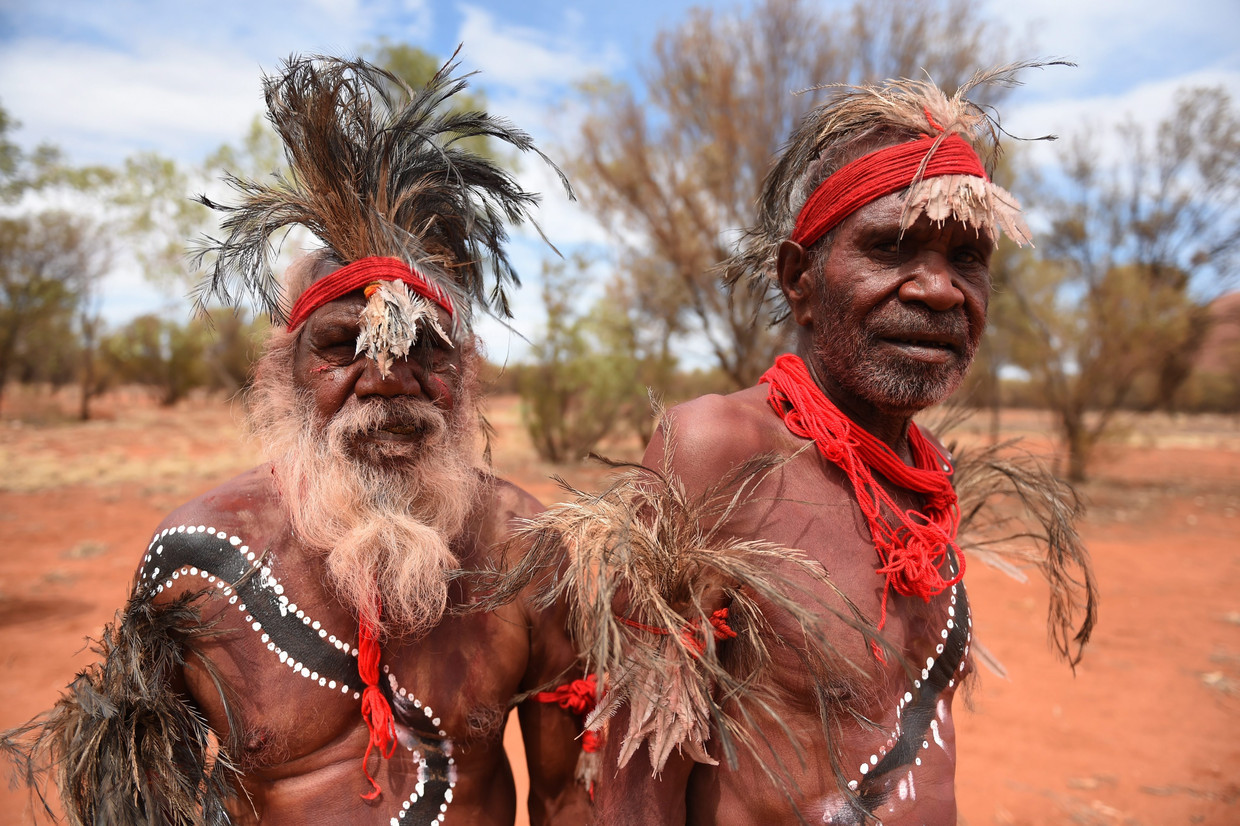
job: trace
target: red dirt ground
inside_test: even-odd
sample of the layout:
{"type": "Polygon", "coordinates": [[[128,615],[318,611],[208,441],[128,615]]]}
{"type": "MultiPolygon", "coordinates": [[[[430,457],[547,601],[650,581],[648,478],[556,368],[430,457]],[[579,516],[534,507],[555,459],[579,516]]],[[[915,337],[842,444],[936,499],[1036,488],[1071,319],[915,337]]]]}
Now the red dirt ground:
{"type": "MultiPolygon", "coordinates": [[[[1240,424],[1233,419],[1139,421],[1123,444],[1106,448],[1085,491],[1093,505],[1084,527],[1102,589],[1101,623],[1076,675],[1051,655],[1045,639],[1045,592],[975,564],[968,572],[978,636],[1007,667],[1007,680],[985,672],[971,695],[973,711],[959,710],[959,793],[961,824],[1240,824],[1240,424]]],[[[148,533],[169,508],[250,464],[254,453],[238,445],[234,412],[214,401],[163,412],[149,405],[117,402],[101,423],[36,425],[0,421],[0,629],[0,729],[19,723],[52,704],[75,672],[93,660],[86,646],[121,603],[148,533]]],[[[491,411],[499,432],[496,466],[547,502],[558,495],[548,473],[567,471],[532,462],[511,400],[499,400],[491,411]]],[[[32,823],[26,794],[0,787],[0,823],[32,823]]],[[[1026,414],[1005,420],[1005,431],[1024,431],[1043,444],[1044,421],[1026,414]]],[[[596,469],[567,469],[573,481],[587,486],[601,477],[596,469]]]]}

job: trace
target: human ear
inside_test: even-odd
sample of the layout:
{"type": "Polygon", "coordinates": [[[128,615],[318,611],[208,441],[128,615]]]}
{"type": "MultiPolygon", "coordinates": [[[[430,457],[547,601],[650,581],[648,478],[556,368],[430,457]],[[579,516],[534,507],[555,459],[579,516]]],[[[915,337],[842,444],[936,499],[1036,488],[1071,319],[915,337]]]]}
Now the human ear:
{"type": "Polygon", "coordinates": [[[791,317],[799,325],[803,326],[810,323],[814,285],[812,277],[807,270],[808,257],[804,248],[798,243],[788,240],[781,242],[777,255],[776,268],[780,288],[788,303],[791,317]]]}

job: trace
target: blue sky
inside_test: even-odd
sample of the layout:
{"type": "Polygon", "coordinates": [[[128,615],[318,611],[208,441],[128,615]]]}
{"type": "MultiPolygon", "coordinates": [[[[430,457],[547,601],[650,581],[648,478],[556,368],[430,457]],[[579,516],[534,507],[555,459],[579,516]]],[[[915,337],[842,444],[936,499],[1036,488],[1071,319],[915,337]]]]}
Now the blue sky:
{"type": "MultiPolygon", "coordinates": [[[[473,83],[485,90],[492,111],[509,117],[552,150],[575,140],[573,111],[562,106],[575,81],[596,73],[636,82],[635,67],[648,59],[656,32],[684,20],[691,0],[633,0],[618,2],[383,0],[288,0],[141,2],[134,0],[0,0],[0,102],[22,125],[14,137],[26,146],[48,140],[64,148],[74,163],[114,162],[145,148],[194,164],[222,142],[237,140],[260,110],[259,77],[292,52],[351,53],[381,37],[411,43],[445,57],[461,42],[463,69],[480,71],[473,83]]],[[[1240,100],[1240,4],[1232,0],[1020,0],[982,0],[984,11],[1032,46],[1031,55],[1063,56],[1078,62],[1079,69],[1038,72],[1005,106],[1004,123],[1017,135],[1098,133],[1127,116],[1153,120],[1168,112],[1174,90],[1186,84],[1224,85],[1240,100]]],[[[556,245],[602,242],[607,234],[579,208],[553,195],[553,182],[531,163],[521,172],[527,186],[549,193],[539,221],[556,245]]],[[[113,321],[149,308],[156,298],[133,269],[120,265],[104,286],[105,313],[113,321]]],[[[527,235],[514,242],[514,260],[534,282],[542,253],[527,235]]],[[[492,357],[520,357],[524,346],[497,327],[480,330],[490,341],[492,357]]],[[[536,289],[526,289],[518,307],[518,329],[532,336],[538,324],[536,289]]],[[[827,0],[826,7],[850,4],[827,0]]]]}

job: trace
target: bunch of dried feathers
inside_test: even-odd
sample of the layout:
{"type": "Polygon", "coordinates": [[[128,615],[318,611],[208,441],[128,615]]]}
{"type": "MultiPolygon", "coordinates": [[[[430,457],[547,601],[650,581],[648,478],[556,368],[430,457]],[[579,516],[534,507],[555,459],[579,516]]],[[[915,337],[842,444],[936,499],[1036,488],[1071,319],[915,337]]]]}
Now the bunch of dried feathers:
{"type": "MultiPolygon", "coordinates": [[[[1020,449],[1015,440],[958,452],[953,459],[961,523],[959,543],[971,559],[993,566],[1019,581],[1026,581],[1026,569],[1036,569],[1049,586],[1048,639],[1060,655],[1074,670],[1097,622],[1098,590],[1088,551],[1075,527],[1085,509],[1074,487],[1055,476],[1040,459],[1020,449]]],[[[991,660],[986,664],[1002,675],[1002,666],[991,660]]]]}
{"type": "Polygon", "coordinates": [[[800,738],[785,726],[771,702],[777,688],[771,681],[771,643],[777,639],[765,613],[773,610],[792,618],[800,637],[781,640],[798,656],[813,685],[833,768],[843,794],[853,797],[833,746],[835,715],[852,713],[840,704],[838,686],[867,672],[838,650],[823,618],[830,617],[879,645],[894,662],[906,662],[815,563],[799,552],[769,543],[728,538],[719,530],[780,460],[764,456],[738,467],[699,497],[691,497],[677,478],[644,467],[608,462],[619,470],[607,488],[596,495],[577,490],[560,480],[571,498],[536,517],[508,546],[515,559],[507,570],[468,574],[480,596],[469,610],[490,610],[533,584],[540,605],[567,600],[570,630],[587,668],[605,688],[585,727],[600,731],[621,708],[627,708],[627,730],[610,730],[606,736],[624,738],[617,758],[623,767],[646,743],[653,773],[658,775],[674,749],[700,762],[717,763],[706,751],[706,742],[714,737],[717,753],[733,768],[740,748],[749,751],[794,809],[797,792],[773,744],[790,742],[802,767],[812,758],[799,748],[800,738]],[[728,641],[726,658],[710,632],[709,615],[721,605],[729,608],[728,624],[738,635],[728,641]],[[806,587],[804,574],[839,600],[842,610],[806,587]]]}
{"type": "Polygon", "coordinates": [[[202,623],[197,605],[201,593],[183,595],[168,603],[156,603],[146,594],[135,594],[93,648],[102,659],[78,675],[55,707],[22,726],[0,734],[0,751],[15,762],[18,780],[28,785],[50,819],[56,817],[47,799],[48,774],[54,774],[65,816],[73,826],[104,824],[229,824],[226,804],[238,795],[238,773],[229,755],[239,753],[239,735],[224,688],[205,659],[196,661],[215,681],[233,733],[230,743],[220,743],[198,712],[173,685],[173,678],[184,667],[187,647],[214,631],[202,623]]]}
{"type": "Polygon", "coordinates": [[[402,281],[381,281],[369,295],[366,306],[362,310],[355,354],[365,353],[367,357],[374,361],[383,377],[389,377],[394,359],[407,357],[412,347],[416,344],[423,325],[427,327],[426,332],[436,334],[449,348],[453,345],[451,339],[438,323],[436,310],[429,300],[412,292],[402,281]]]}
{"type": "MultiPolygon", "coordinates": [[[[736,469],[699,497],[691,498],[677,479],[647,468],[610,462],[620,470],[598,495],[575,490],[561,480],[571,499],[538,516],[509,544],[510,569],[468,574],[481,596],[467,610],[490,610],[532,586],[541,605],[567,600],[571,631],[586,665],[604,689],[586,727],[601,730],[618,710],[627,706],[627,729],[607,734],[623,738],[617,757],[623,767],[645,743],[656,776],[674,748],[701,762],[715,763],[705,748],[711,737],[727,765],[735,768],[738,749],[748,750],[800,819],[795,785],[772,744],[776,736],[793,745],[799,762],[808,759],[772,707],[772,624],[759,604],[792,618],[802,636],[783,640],[800,657],[819,711],[822,737],[841,794],[857,804],[835,746],[836,719],[856,713],[842,703],[838,687],[868,673],[838,650],[824,627],[824,616],[843,621],[911,673],[915,670],[815,563],[797,551],[758,541],[736,541],[719,530],[780,460],[761,456],[736,469]],[[721,604],[730,607],[729,624],[737,633],[724,655],[708,630],[710,613],[721,604]],[[841,611],[807,589],[792,571],[807,573],[847,608],[841,611]]],[[[1061,655],[1075,667],[1096,621],[1097,590],[1088,556],[1074,525],[1083,510],[1074,490],[1033,457],[1006,443],[957,456],[955,477],[962,517],[960,543],[967,554],[1023,580],[1025,568],[1037,568],[1050,585],[1049,636],[1061,655]]],[[[975,641],[979,659],[1002,674],[1002,667],[975,641]]]]}

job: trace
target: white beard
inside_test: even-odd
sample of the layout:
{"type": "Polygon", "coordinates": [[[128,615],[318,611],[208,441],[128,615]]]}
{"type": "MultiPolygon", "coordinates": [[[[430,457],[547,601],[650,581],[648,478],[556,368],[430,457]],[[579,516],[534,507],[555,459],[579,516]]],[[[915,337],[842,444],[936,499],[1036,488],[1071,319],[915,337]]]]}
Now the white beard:
{"type": "Polygon", "coordinates": [[[468,378],[464,380],[451,418],[428,402],[407,398],[363,402],[351,395],[341,410],[325,423],[314,411],[308,395],[297,391],[292,382],[292,336],[287,343],[275,337],[256,374],[249,415],[250,425],[271,458],[294,533],[303,546],[324,554],[330,585],[345,606],[389,635],[417,637],[441,621],[447,602],[447,573],[459,566],[450,542],[461,533],[475,504],[482,476],[473,458],[475,421],[468,378]],[[391,445],[358,442],[357,437],[385,422],[415,423],[421,431],[416,442],[391,445]]]}

